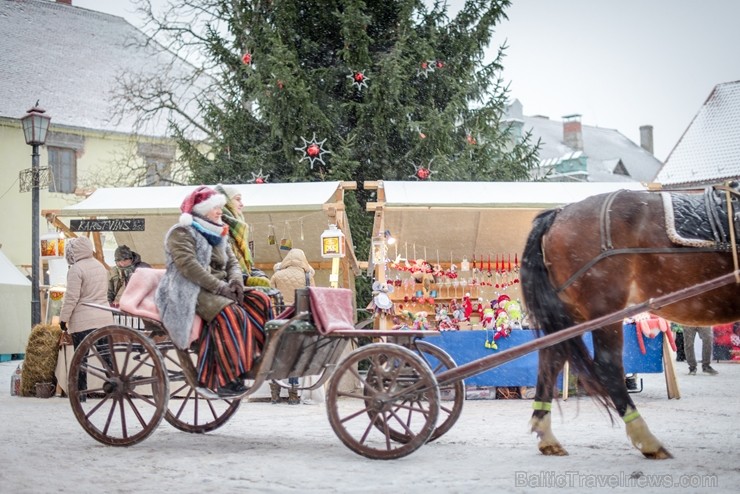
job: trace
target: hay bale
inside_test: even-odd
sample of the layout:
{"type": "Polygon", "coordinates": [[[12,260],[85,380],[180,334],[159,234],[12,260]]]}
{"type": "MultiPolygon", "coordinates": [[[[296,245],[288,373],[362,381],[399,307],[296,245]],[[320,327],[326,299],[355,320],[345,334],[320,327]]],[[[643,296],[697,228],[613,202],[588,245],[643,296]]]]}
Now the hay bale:
{"type": "Polygon", "coordinates": [[[36,396],[36,384],[49,382],[56,383],[55,371],[59,349],[58,345],[61,333],[60,327],[56,325],[39,324],[32,329],[27,345],[25,358],[22,370],[21,389],[21,396],[36,396]]]}

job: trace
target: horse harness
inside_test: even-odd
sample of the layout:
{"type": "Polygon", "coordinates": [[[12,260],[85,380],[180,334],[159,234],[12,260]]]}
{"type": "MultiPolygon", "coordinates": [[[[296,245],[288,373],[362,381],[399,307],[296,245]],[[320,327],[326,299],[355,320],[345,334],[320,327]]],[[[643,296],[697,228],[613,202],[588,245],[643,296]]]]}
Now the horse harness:
{"type": "MultiPolygon", "coordinates": [[[[601,206],[599,216],[601,247],[601,253],[593,258],[574,273],[555,291],[559,293],[566,289],[588,270],[603,259],[616,255],[627,254],[688,253],[707,252],[732,252],[735,273],[738,273],[738,253],[736,233],[740,228],[740,185],[736,182],[729,182],[724,185],[717,185],[705,188],[702,196],[703,212],[707,215],[701,219],[707,222],[711,230],[711,239],[699,241],[702,246],[686,247],[632,247],[615,249],[612,242],[610,213],[612,205],[616,198],[624,189],[609,193],[601,206]],[[725,220],[727,228],[725,231],[725,220]]],[[[740,275],[736,274],[736,283],[740,284],[740,275]]],[[[675,241],[674,236],[669,235],[675,241]]]]}

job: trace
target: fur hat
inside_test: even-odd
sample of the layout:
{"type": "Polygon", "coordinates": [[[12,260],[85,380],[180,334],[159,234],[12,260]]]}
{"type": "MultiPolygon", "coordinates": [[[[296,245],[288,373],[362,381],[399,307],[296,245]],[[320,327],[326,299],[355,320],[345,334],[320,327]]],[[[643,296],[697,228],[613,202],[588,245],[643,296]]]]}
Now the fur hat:
{"type": "Polygon", "coordinates": [[[226,198],[223,194],[219,194],[211,188],[206,186],[200,186],[184,199],[181,205],[181,215],[179,221],[181,225],[187,226],[191,225],[193,220],[192,215],[196,214],[204,217],[210,210],[216,207],[223,207],[226,203],[226,198]]]}
{"type": "Polygon", "coordinates": [[[128,259],[133,260],[134,258],[133,253],[129,247],[125,245],[121,245],[116,249],[114,254],[114,258],[116,262],[128,259]]]}

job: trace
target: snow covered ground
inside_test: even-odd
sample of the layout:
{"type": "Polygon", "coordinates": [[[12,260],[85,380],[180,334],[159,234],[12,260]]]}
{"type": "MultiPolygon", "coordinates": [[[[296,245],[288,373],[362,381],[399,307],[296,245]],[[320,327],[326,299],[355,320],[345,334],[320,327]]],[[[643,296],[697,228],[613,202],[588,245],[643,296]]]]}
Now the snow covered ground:
{"type": "Polygon", "coordinates": [[[740,429],[738,425],[740,364],[717,363],[718,376],[687,376],[686,363],[677,363],[681,400],[667,400],[663,374],[643,374],[645,391],[632,395],[644,417],[675,458],[661,461],[646,460],[630,445],[620,421],[612,426],[607,415],[587,398],[570,399],[554,406],[553,430],[571,455],[566,457],[544,457],[537,451],[535,438],[528,430],[531,400],[466,401],[460,420],[447,434],[406,457],[388,461],[369,460],[344,447],[331,428],[323,404],[293,406],[255,402],[245,403],[229,422],[216,431],[204,435],[184,434],[163,421],[149,439],[129,448],[103,446],[85,432],[74,417],[66,398],[22,398],[9,396],[10,377],[18,362],[0,362],[0,491],[10,493],[152,493],[173,492],[340,493],[387,492],[409,493],[640,492],[736,493],[740,482],[740,429]]]}

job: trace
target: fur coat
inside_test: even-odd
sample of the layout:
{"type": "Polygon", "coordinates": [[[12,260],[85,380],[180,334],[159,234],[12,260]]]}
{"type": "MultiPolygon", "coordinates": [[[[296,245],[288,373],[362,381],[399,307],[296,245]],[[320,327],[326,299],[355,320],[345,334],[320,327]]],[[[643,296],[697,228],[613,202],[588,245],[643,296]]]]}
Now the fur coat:
{"type": "Polygon", "coordinates": [[[87,236],[67,240],[66,251],[66,258],[69,265],[67,276],[67,284],[59,320],[66,322],[69,334],[102,327],[113,324],[112,312],[84,305],[85,302],[107,306],[108,272],[103,264],[93,257],[93,244],[87,236]]]}
{"type": "Polygon", "coordinates": [[[226,239],[213,246],[194,227],[177,224],[168,231],[165,240],[166,270],[155,294],[155,300],[161,316],[161,321],[167,329],[174,344],[181,349],[187,348],[194,317],[196,313],[207,323],[211,322],[223,308],[232,303],[232,299],[216,294],[222,285],[234,279],[242,283],[242,275],[240,267],[226,239]]]}

